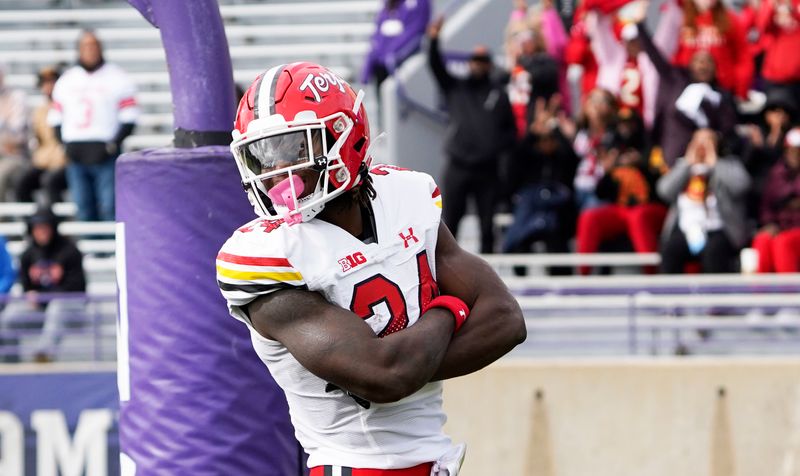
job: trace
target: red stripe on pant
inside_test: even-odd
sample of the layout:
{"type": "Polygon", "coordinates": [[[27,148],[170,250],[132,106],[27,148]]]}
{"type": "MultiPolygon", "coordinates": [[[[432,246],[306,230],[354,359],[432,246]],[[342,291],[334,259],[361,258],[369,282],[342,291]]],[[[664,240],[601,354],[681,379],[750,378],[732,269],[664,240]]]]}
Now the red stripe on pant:
{"type": "Polygon", "coordinates": [[[347,476],[429,476],[433,465],[432,463],[423,463],[413,467],[401,469],[378,469],[362,468],[336,467],[329,465],[312,467],[310,471],[310,476],[332,476],[336,475],[347,476]],[[336,472],[333,468],[337,468],[336,472]]]}

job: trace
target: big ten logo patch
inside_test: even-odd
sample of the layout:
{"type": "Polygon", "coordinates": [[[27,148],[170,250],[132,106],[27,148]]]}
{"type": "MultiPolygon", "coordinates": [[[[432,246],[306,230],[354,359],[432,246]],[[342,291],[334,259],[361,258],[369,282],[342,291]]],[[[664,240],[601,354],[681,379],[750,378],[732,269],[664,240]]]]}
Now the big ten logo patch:
{"type": "Polygon", "coordinates": [[[361,252],[357,252],[338,260],[338,263],[341,265],[343,273],[362,264],[366,263],[367,259],[361,252]]]}
{"type": "Polygon", "coordinates": [[[321,102],[321,93],[325,93],[331,89],[331,87],[337,87],[341,92],[345,92],[344,81],[337,76],[330,72],[324,72],[317,74],[308,74],[299,87],[299,91],[310,91],[316,102],[321,102]]]}

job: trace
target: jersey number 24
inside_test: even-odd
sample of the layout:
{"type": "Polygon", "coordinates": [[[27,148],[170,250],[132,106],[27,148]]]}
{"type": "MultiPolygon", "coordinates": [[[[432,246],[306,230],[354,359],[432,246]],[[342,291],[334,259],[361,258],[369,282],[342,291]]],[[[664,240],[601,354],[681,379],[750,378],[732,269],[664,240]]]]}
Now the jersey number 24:
{"type": "MultiPolygon", "coordinates": [[[[398,285],[381,274],[377,274],[354,285],[353,295],[350,306],[350,310],[365,320],[374,316],[374,307],[381,303],[385,303],[390,313],[390,319],[386,326],[378,333],[378,337],[383,337],[406,328],[409,322],[406,302],[402,292],[398,285]]],[[[439,294],[438,287],[430,268],[426,251],[422,250],[416,257],[419,284],[418,301],[420,312],[425,309],[431,300],[439,294]]]]}

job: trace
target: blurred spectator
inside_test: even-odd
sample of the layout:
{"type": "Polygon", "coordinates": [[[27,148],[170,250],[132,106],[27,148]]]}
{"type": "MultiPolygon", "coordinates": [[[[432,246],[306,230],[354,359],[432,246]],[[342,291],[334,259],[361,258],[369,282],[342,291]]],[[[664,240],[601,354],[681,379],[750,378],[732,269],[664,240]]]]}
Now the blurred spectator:
{"type": "Polygon", "coordinates": [[[739,126],[743,133],[746,145],[741,156],[754,183],[748,194],[748,217],[757,222],[762,194],[767,177],[771,169],[783,158],[785,135],[798,116],[798,111],[795,99],[788,87],[773,87],[768,93],[765,108],[763,112],[763,123],[758,125],[752,124],[747,124],[739,126]]]}
{"type": "Polygon", "coordinates": [[[524,137],[527,126],[533,119],[533,105],[538,97],[548,99],[558,91],[558,64],[545,50],[544,41],[540,33],[529,28],[516,33],[510,40],[518,50],[511,68],[508,81],[508,94],[514,116],[518,139],[524,137]]]}
{"type": "Polygon", "coordinates": [[[627,107],[634,110],[643,120],[649,130],[654,121],[659,81],[659,75],[648,55],[643,51],[635,23],[644,20],[646,3],[637,3],[639,10],[631,23],[622,23],[616,13],[602,15],[595,12],[591,14],[594,19],[591,47],[598,64],[597,86],[611,92],[617,96],[620,107],[627,107]]]}
{"type": "MultiPolygon", "coordinates": [[[[0,294],[3,298],[7,298],[9,292],[13,286],[16,279],[16,272],[13,266],[13,261],[7,249],[7,243],[4,237],[0,236],[0,294]]],[[[0,362],[6,361],[6,355],[12,355],[16,353],[16,349],[9,349],[6,345],[7,337],[7,333],[14,331],[7,329],[1,318],[0,320],[0,362]]],[[[3,299],[0,309],[4,308],[7,300],[3,299]]]]}
{"type": "MultiPolygon", "coordinates": [[[[557,117],[559,110],[559,96],[554,96],[546,104],[543,98],[537,98],[535,118],[515,152],[511,170],[511,186],[514,191],[513,223],[506,232],[503,247],[505,253],[529,252],[534,241],[542,241],[548,253],[566,253],[574,227],[574,205],[572,187],[578,160],[569,141],[560,130],[557,117]]],[[[556,268],[550,271],[554,274],[568,274],[568,269],[556,268]]]]}
{"type": "Polygon", "coordinates": [[[599,146],[606,136],[615,133],[617,108],[615,97],[610,92],[600,89],[595,89],[587,97],[583,106],[583,110],[578,122],[579,131],[574,136],[573,147],[580,160],[574,182],[576,201],[579,210],[599,205],[600,202],[596,195],[597,184],[604,174],[604,170],[599,161],[599,146]]]}
{"type": "Polygon", "coordinates": [[[123,140],[132,133],[138,113],[135,97],[135,87],[128,75],[118,66],[105,62],[100,41],[92,31],[83,31],[78,42],[79,64],[70,68],[56,82],[53,93],[53,106],[48,117],[48,123],[57,128],[56,134],[65,145],[68,160],[67,179],[71,196],[78,206],[77,218],[84,221],[99,220],[114,221],[114,173],[116,160],[120,152],[123,140]]]}
{"type": "Polygon", "coordinates": [[[53,128],[47,124],[47,117],[52,104],[52,93],[54,85],[60,75],[59,71],[53,67],[48,67],[38,71],[38,86],[45,100],[33,113],[31,125],[35,143],[31,156],[31,166],[22,175],[17,185],[17,200],[25,202],[34,202],[34,193],[41,188],[45,193],[45,202],[50,204],[60,201],[63,193],[67,189],[66,176],[66,156],[62,145],[56,137],[53,128]]]}
{"type": "Polygon", "coordinates": [[[794,97],[800,96],[800,55],[797,48],[800,44],[800,0],[762,0],[756,22],[761,33],[769,45],[765,50],[764,62],[762,72],[763,77],[772,85],[782,85],[792,87],[794,97]]]}
{"type": "MultiPolygon", "coordinates": [[[[39,293],[85,293],[86,282],[82,264],[82,255],[73,243],[58,232],[58,219],[48,207],[42,207],[28,219],[28,246],[20,258],[20,267],[19,276],[26,299],[21,301],[14,301],[9,304],[0,316],[0,329],[6,331],[29,327],[34,323],[30,320],[31,315],[44,311],[45,315],[42,333],[35,347],[37,360],[44,361],[51,359],[67,322],[83,315],[85,311],[82,295],[71,298],[62,296],[48,300],[40,298],[39,293]]],[[[6,336],[4,342],[7,351],[9,346],[16,346],[18,341],[14,336],[6,336]]],[[[16,361],[20,358],[17,354],[6,355],[6,360],[16,361]]]]}
{"type": "Polygon", "coordinates": [[[716,81],[717,72],[713,57],[708,51],[700,50],[694,53],[687,69],[671,65],[653,42],[644,24],[640,22],[637,27],[642,47],[649,57],[659,74],[659,92],[657,97],[652,135],[655,143],[661,147],[663,159],[667,166],[672,166],[685,151],[694,131],[699,128],[712,128],[721,133],[723,137],[730,137],[735,133],[736,113],[735,105],[729,92],[719,88],[716,81]]]}
{"type": "Polygon", "coordinates": [[[5,85],[5,67],[0,64],[0,201],[5,201],[11,198],[9,194],[18,180],[20,175],[27,165],[27,133],[28,113],[26,103],[26,94],[22,91],[10,88],[5,85]]]}
{"type": "Polygon", "coordinates": [[[719,139],[717,133],[710,129],[704,128],[695,132],[685,154],[668,173],[659,179],[657,186],[658,193],[671,207],[662,232],[661,267],[662,272],[676,274],[684,272],[685,264],[699,259],[703,273],[733,272],[733,259],[747,238],[744,197],[750,185],[750,177],[737,157],[719,157],[719,139]]]}
{"type": "Polygon", "coordinates": [[[7,249],[7,242],[4,237],[0,236],[0,294],[5,295],[10,291],[16,279],[16,272],[13,265],[13,261],[7,249]]]}
{"type": "Polygon", "coordinates": [[[421,42],[430,19],[431,6],[429,0],[384,0],[384,5],[378,13],[375,22],[375,30],[371,38],[370,48],[361,73],[360,81],[364,85],[374,80],[378,96],[380,98],[380,86],[383,81],[398,68],[403,61],[419,50],[421,42]]]}
{"type": "MultiPolygon", "coordinates": [[[[605,173],[598,183],[596,193],[597,197],[607,204],[582,211],[578,218],[576,241],[576,251],[580,253],[596,253],[604,243],[624,237],[631,241],[634,250],[639,253],[657,252],[659,237],[667,208],[658,203],[654,187],[658,175],[650,169],[646,157],[645,134],[643,120],[632,109],[624,108],[620,111],[616,133],[605,135],[599,147],[598,160],[605,173]]],[[[579,269],[582,274],[589,274],[591,267],[583,266],[579,269]]],[[[647,267],[646,271],[651,273],[656,271],[647,267]]]]}
{"type": "Polygon", "coordinates": [[[548,99],[558,91],[563,99],[561,103],[563,109],[570,112],[570,92],[566,77],[566,67],[564,56],[568,38],[560,17],[551,0],[545,0],[528,8],[526,0],[514,0],[515,6],[506,29],[506,50],[512,74],[512,80],[509,90],[510,99],[518,120],[517,131],[521,138],[532,118],[535,99],[541,97],[548,99]],[[515,91],[516,84],[521,90],[521,95],[515,91]],[[534,98],[528,99],[532,92],[534,98]],[[525,111],[524,115],[518,111],[525,111]]]}
{"type": "MultiPolygon", "coordinates": [[[[586,17],[589,11],[583,3],[578,3],[574,13],[568,41],[565,51],[565,60],[568,66],[567,73],[568,82],[579,86],[579,94],[573,94],[572,103],[576,105],[583,104],[591,91],[595,89],[598,70],[598,66],[590,45],[590,39],[586,17]]],[[[573,107],[574,114],[580,111],[580,107],[573,107]]]]}
{"type": "Polygon", "coordinates": [[[753,79],[754,67],[745,31],[735,13],[726,7],[722,0],[682,0],[682,7],[677,5],[678,0],[667,0],[663,15],[668,22],[671,17],[679,18],[678,28],[674,29],[672,38],[675,43],[674,64],[684,67],[689,66],[698,51],[709,51],[716,66],[717,78],[722,86],[741,98],[747,98],[753,79]]]}
{"type": "Polygon", "coordinates": [[[753,87],[759,90],[763,90],[763,78],[762,71],[765,50],[770,46],[771,38],[761,33],[758,24],[758,14],[761,4],[761,0],[746,0],[738,13],[739,21],[748,41],[749,53],[754,63],[754,75],[753,87]]]}
{"type": "Polygon", "coordinates": [[[786,134],[786,147],[783,159],[772,168],[765,186],[761,206],[761,219],[764,226],[753,240],[753,246],[759,253],[758,272],[800,272],[800,128],[794,128],[786,134]]]}
{"type": "Polygon", "coordinates": [[[504,85],[492,77],[492,59],[486,47],[476,47],[469,60],[469,77],[462,79],[453,77],[446,69],[439,48],[439,35],[443,22],[441,18],[431,24],[428,32],[430,40],[429,64],[437,84],[444,96],[450,117],[445,148],[447,159],[443,185],[444,199],[443,219],[456,236],[460,220],[465,212],[468,198],[474,197],[480,221],[481,237],[481,252],[490,254],[493,250],[493,219],[496,197],[499,161],[502,154],[510,150],[514,143],[516,134],[513,114],[504,85]]]}

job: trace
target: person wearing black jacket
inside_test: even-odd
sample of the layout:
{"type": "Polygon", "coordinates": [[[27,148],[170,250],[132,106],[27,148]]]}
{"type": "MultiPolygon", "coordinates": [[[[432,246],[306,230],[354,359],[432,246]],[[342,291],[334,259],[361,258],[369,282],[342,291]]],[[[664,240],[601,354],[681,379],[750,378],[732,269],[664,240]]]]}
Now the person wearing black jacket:
{"type": "Polygon", "coordinates": [[[439,88],[444,95],[450,118],[445,145],[447,160],[443,183],[444,200],[443,219],[456,236],[459,223],[466,210],[467,199],[474,196],[480,221],[481,241],[481,253],[493,252],[493,218],[496,201],[496,187],[501,156],[513,146],[516,134],[514,118],[504,84],[493,79],[491,58],[486,47],[476,47],[469,61],[470,75],[464,79],[454,77],[447,71],[439,49],[439,35],[443,22],[441,17],[431,25],[428,32],[429,40],[429,64],[439,88]]]}
{"type": "MultiPolygon", "coordinates": [[[[58,232],[58,219],[49,208],[43,207],[28,219],[28,246],[20,258],[19,278],[26,298],[20,301],[12,301],[0,317],[0,327],[4,330],[31,327],[30,315],[45,312],[42,334],[35,347],[36,358],[40,361],[50,361],[67,321],[74,321],[84,315],[84,294],[86,287],[86,281],[82,263],[82,254],[73,242],[58,232]],[[58,293],[60,296],[52,298],[46,294],[58,293]],[[77,293],[75,297],[64,296],[67,293],[77,293]]],[[[6,336],[3,342],[7,348],[17,344],[17,338],[6,336]]],[[[19,360],[19,354],[6,355],[6,360],[19,360]]]]}
{"type": "MultiPolygon", "coordinates": [[[[578,160],[571,143],[560,129],[556,116],[559,111],[560,98],[556,95],[547,102],[543,97],[534,101],[534,120],[516,149],[509,172],[508,183],[513,194],[513,223],[505,233],[503,247],[505,253],[531,252],[531,245],[536,241],[543,242],[548,253],[567,253],[569,240],[573,236],[576,213],[573,196],[573,184],[578,160]]],[[[570,274],[571,268],[556,267],[549,270],[550,274],[557,275],[570,274]]]]}
{"type": "MultiPolygon", "coordinates": [[[[694,132],[701,128],[711,128],[719,132],[721,137],[732,139],[736,137],[735,126],[737,119],[736,109],[732,93],[720,87],[717,82],[716,65],[710,53],[706,51],[699,51],[693,55],[687,69],[671,64],[656,47],[644,23],[638,23],[637,28],[642,47],[659,73],[659,84],[656,105],[656,115],[651,134],[656,144],[661,146],[664,160],[667,166],[672,167],[678,159],[683,156],[694,132]],[[686,109],[682,111],[679,101],[686,93],[690,93],[692,88],[697,91],[707,91],[697,110],[692,111],[689,118],[686,109]]],[[[734,140],[724,146],[735,148],[741,145],[734,140]]]]}

